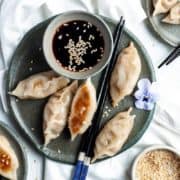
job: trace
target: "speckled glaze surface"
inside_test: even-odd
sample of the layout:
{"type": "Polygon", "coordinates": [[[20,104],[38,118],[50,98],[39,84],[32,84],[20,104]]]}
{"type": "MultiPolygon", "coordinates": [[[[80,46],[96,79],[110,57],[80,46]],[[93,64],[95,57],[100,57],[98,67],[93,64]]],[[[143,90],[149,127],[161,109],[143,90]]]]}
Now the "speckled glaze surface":
{"type": "MultiPolygon", "coordinates": [[[[66,127],[61,136],[54,140],[46,147],[43,146],[42,115],[44,106],[47,101],[47,98],[42,100],[18,100],[14,97],[7,95],[9,102],[9,108],[14,118],[18,123],[25,133],[27,137],[31,140],[33,145],[41,152],[51,159],[62,162],[66,163],[71,164],[75,163],[76,159],[79,149],[81,141],[81,136],[77,137],[72,143],[70,139],[70,133],[66,127]]],[[[24,37],[17,48],[12,58],[12,62],[9,69],[7,83],[7,92],[12,90],[17,84],[21,80],[33,74],[50,69],[46,62],[42,52],[42,39],[45,29],[51,20],[51,19],[39,24],[29,31],[24,37]]],[[[154,108],[151,112],[140,110],[133,108],[133,114],[136,114],[135,124],[131,134],[123,147],[119,153],[120,153],[128,149],[138,141],[148,127],[152,119],[154,112],[154,108]]],[[[155,75],[151,60],[142,45],[135,36],[125,29],[123,34],[122,41],[119,47],[121,49],[127,46],[130,41],[133,41],[138,50],[142,60],[142,70],[140,78],[148,77],[151,81],[155,81],[155,75]]],[[[113,109],[110,103],[109,95],[106,100],[106,105],[111,111],[107,117],[102,117],[101,126],[108,120],[112,118],[117,112],[126,110],[128,107],[133,106],[134,108],[134,100],[133,96],[129,96],[124,99],[117,107],[113,109]]],[[[103,71],[91,79],[97,90],[101,81],[103,71]]],[[[116,23],[109,19],[105,18],[104,19],[109,26],[112,32],[115,30],[116,23]]]]}
{"type": "Polygon", "coordinates": [[[161,20],[168,14],[162,14],[154,16],[152,16],[153,10],[154,9],[153,6],[152,0],[146,0],[145,4],[146,8],[146,13],[150,22],[151,25],[154,30],[159,36],[162,39],[169,44],[173,46],[178,46],[176,45],[180,44],[180,25],[174,25],[161,22],[161,20]]]}
{"type": "MultiPolygon", "coordinates": [[[[16,136],[14,131],[9,127],[5,124],[0,121],[0,135],[2,135],[6,137],[14,151],[18,159],[19,163],[19,167],[17,173],[17,177],[18,175],[17,179],[20,180],[26,180],[27,170],[27,159],[24,151],[24,147],[20,144],[20,141],[18,137],[16,136]]],[[[5,178],[0,176],[0,179],[3,180],[8,180],[5,178]]]]}

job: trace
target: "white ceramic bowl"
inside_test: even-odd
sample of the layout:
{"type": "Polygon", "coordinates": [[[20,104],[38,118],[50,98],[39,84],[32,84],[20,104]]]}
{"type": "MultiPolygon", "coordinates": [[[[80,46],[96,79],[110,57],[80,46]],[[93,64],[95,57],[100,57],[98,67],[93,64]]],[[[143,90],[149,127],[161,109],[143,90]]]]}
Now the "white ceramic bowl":
{"type": "Polygon", "coordinates": [[[47,62],[52,69],[59,74],[73,79],[84,79],[94,75],[99,72],[106,66],[110,59],[112,54],[113,46],[113,40],[111,32],[109,28],[103,20],[99,17],[95,15],[81,11],[69,11],[71,12],[64,13],[60,15],[59,15],[52,20],[48,26],[44,34],[43,41],[43,51],[47,62]],[[81,20],[86,21],[91,23],[99,29],[103,37],[104,41],[104,54],[100,62],[91,69],[83,72],[72,72],[65,69],[61,66],[57,64],[56,59],[54,55],[52,45],[54,36],[56,31],[61,25],[70,21],[74,21],[75,20],[81,20]]]}
{"type": "Polygon", "coordinates": [[[153,145],[155,146],[151,146],[147,148],[138,155],[134,161],[132,168],[131,175],[131,179],[133,180],[137,180],[136,177],[136,170],[137,164],[141,157],[143,157],[146,153],[156,150],[167,150],[171,152],[172,152],[178,156],[180,156],[180,151],[179,153],[177,149],[176,151],[176,149],[169,146],[163,145],[153,145]]]}

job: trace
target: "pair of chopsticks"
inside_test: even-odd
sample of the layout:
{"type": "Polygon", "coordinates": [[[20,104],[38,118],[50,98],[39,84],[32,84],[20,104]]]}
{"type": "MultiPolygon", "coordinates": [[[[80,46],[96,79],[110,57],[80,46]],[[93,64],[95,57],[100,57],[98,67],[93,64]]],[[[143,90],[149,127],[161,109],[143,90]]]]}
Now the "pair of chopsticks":
{"type": "Polygon", "coordinates": [[[92,124],[86,132],[83,137],[82,144],[78,158],[78,160],[75,167],[74,173],[72,179],[75,180],[85,180],[87,175],[91,159],[93,155],[93,149],[95,141],[95,138],[99,129],[101,117],[102,115],[108,90],[108,85],[111,73],[116,62],[117,56],[119,52],[118,48],[119,46],[118,45],[121,39],[124,25],[125,21],[122,16],[116,28],[116,29],[114,37],[114,48],[112,56],[110,61],[105,70],[103,75],[99,92],[98,100],[97,101],[98,107],[95,113],[92,121],[93,123],[92,124]]]}
{"type": "Polygon", "coordinates": [[[179,55],[180,57],[180,43],[168,56],[158,67],[159,68],[160,68],[164,65],[168,65],[174,61],[179,55]]]}

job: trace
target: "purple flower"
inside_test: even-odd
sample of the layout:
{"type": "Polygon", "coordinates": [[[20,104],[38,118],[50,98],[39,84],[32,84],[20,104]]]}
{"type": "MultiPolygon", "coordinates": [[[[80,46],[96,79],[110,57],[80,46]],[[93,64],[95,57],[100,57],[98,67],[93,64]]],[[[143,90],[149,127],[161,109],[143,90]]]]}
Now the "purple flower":
{"type": "Polygon", "coordinates": [[[152,83],[148,80],[150,79],[145,78],[140,80],[139,79],[138,85],[137,83],[138,89],[134,94],[134,96],[137,100],[136,99],[135,104],[136,108],[141,109],[148,110],[152,110],[154,106],[154,104],[159,98],[159,96],[157,92],[157,87],[155,82],[151,84],[152,83]]]}

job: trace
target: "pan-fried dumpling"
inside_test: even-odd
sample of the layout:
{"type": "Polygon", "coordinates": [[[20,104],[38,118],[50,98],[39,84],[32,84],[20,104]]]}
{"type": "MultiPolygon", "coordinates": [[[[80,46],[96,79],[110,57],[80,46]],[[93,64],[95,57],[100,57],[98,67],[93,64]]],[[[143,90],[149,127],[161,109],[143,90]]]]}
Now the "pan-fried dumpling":
{"type": "Polygon", "coordinates": [[[162,21],[166,23],[173,24],[180,24],[180,2],[179,2],[173,7],[172,7],[169,13],[162,21]]]}
{"type": "Polygon", "coordinates": [[[95,143],[94,154],[92,161],[93,162],[98,159],[102,158],[105,156],[112,156],[116,154],[122,147],[126,141],[132,129],[133,128],[135,115],[130,115],[130,112],[133,110],[130,107],[128,111],[118,113],[116,116],[109,121],[107,123],[104,127],[100,132],[96,139],[95,143]]]}
{"type": "Polygon", "coordinates": [[[39,99],[44,98],[54,93],[58,90],[63,88],[64,87],[69,83],[69,79],[68,79],[64,77],[58,76],[55,72],[51,71],[46,71],[48,72],[42,72],[31,76],[26,79],[19,82],[17,86],[10,94],[18,97],[21,99],[39,99]]]}
{"type": "Polygon", "coordinates": [[[123,49],[119,56],[118,57],[117,61],[111,76],[110,83],[110,93],[112,100],[112,104],[113,106],[117,106],[120,101],[126,96],[131,94],[136,84],[140,74],[141,70],[141,62],[137,49],[135,48],[133,43],[131,42],[129,46],[127,48],[123,49]]]}
{"type": "Polygon", "coordinates": [[[77,135],[82,134],[85,132],[90,125],[97,105],[96,102],[96,91],[90,79],[87,79],[86,82],[79,87],[75,95],[72,103],[71,110],[68,122],[69,129],[71,134],[71,139],[73,140],[77,135]]]}
{"type": "Polygon", "coordinates": [[[153,15],[154,16],[161,13],[165,13],[169,11],[177,2],[177,0],[153,0],[153,4],[154,8],[153,15]]]}
{"type": "Polygon", "coordinates": [[[76,91],[78,86],[78,82],[76,81],[75,80],[72,84],[62,90],[57,91],[57,92],[50,97],[45,107],[44,112],[44,117],[43,128],[45,141],[45,145],[46,145],[53,139],[57,138],[61,133],[65,127],[67,122],[69,112],[72,99],[76,91]]]}
{"type": "Polygon", "coordinates": [[[10,145],[8,141],[4,136],[0,135],[0,175],[4,176],[6,178],[13,180],[17,180],[17,170],[19,166],[19,164],[18,160],[14,151],[10,145]]]}

